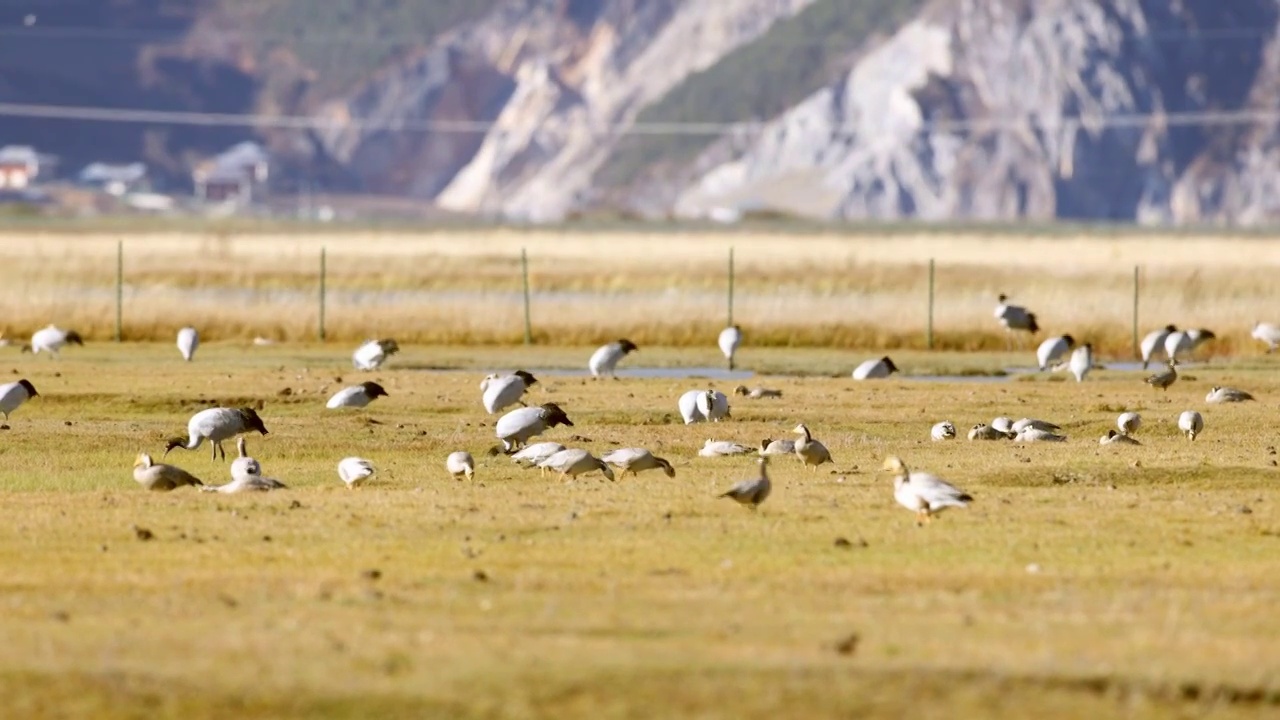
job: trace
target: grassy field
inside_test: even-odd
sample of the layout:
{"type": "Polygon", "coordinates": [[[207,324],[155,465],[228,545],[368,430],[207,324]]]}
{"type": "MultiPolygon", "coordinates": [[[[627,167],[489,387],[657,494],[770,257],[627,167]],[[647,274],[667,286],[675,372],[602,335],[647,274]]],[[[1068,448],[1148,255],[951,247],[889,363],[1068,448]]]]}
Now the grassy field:
{"type": "MultiPolygon", "coordinates": [[[[18,409],[0,433],[0,498],[9,520],[0,525],[0,688],[8,716],[124,718],[324,717],[353,718],[924,717],[1097,718],[1254,717],[1280,709],[1280,658],[1276,654],[1280,521],[1274,425],[1278,361],[1262,356],[1191,366],[1166,395],[1153,392],[1136,372],[1097,371],[1082,385],[1040,377],[981,382],[766,377],[755,380],[784,391],[782,401],[735,401],[732,420],[709,426],[679,425],[675,398],[706,380],[596,381],[545,372],[531,400],[559,402],[576,424],[543,436],[600,453],[618,446],[646,446],[675,463],[676,479],[653,473],[611,483],[594,474],[568,484],[515,469],[506,458],[488,456],[494,419],[481,409],[477,381],[490,369],[581,364],[591,349],[408,348],[379,373],[355,374],[345,345],[249,348],[228,341],[208,345],[187,365],[166,345],[92,344],[55,362],[6,349],[0,373],[30,379],[44,395],[18,409]],[[140,449],[157,453],[199,408],[259,401],[270,436],[250,438],[249,450],[290,489],[254,496],[143,492],[131,480],[130,465],[140,449]],[[705,437],[751,442],[784,435],[801,420],[830,447],[837,462],[811,474],[785,458],[773,463],[774,496],[755,514],[715,496],[752,470],[752,460],[696,458],[705,437]],[[922,529],[892,499],[891,480],[878,469],[889,453],[949,478],[977,498],[922,529]],[[1041,417],[1062,424],[1071,441],[1047,446],[928,441],[929,427],[944,418],[963,428],[998,415],[1041,417]],[[391,392],[365,412],[324,411],[327,394],[364,378],[377,380],[391,392]],[[1142,448],[1100,448],[1096,440],[1126,408],[1143,412],[1142,448]],[[336,478],[335,463],[353,453],[372,459],[381,472],[367,487],[349,492],[336,478]],[[457,448],[472,451],[480,465],[474,482],[455,482],[443,470],[444,456],[457,448]],[[1258,403],[1206,407],[1204,393],[1216,383],[1254,391],[1258,403]],[[1173,419],[1188,407],[1205,413],[1206,433],[1193,444],[1178,435],[1173,419]]],[[[743,356],[749,367],[848,373],[848,352],[754,349],[743,356]]],[[[1022,356],[906,353],[903,370],[1001,368],[1022,356]]],[[[168,457],[210,482],[223,482],[228,468],[200,450],[168,457]]],[[[629,364],[706,364],[700,350],[645,348],[629,364]]]]}
{"type": "Polygon", "coordinates": [[[408,234],[391,232],[269,233],[26,233],[14,230],[0,237],[0,300],[7,309],[0,332],[20,338],[52,321],[101,340],[115,333],[116,242],[124,242],[123,333],[130,340],[168,339],[183,325],[195,324],[207,339],[246,340],[258,336],[290,341],[315,339],[319,316],[319,254],[328,248],[326,326],[329,339],[354,342],[376,335],[429,344],[511,344],[524,338],[520,250],[528,250],[534,339],[544,345],[579,346],[625,336],[642,345],[704,346],[727,321],[728,252],[735,248],[735,318],[755,346],[924,350],[929,319],[929,260],[936,260],[934,322],[935,348],[964,351],[1003,349],[1007,340],[991,315],[998,292],[1035,311],[1045,332],[1092,340],[1104,356],[1127,357],[1133,353],[1133,271],[1142,266],[1138,318],[1142,332],[1169,324],[1213,329],[1221,338],[1205,350],[1224,357],[1255,349],[1247,334],[1258,319],[1279,322],[1273,269],[1280,263],[1280,247],[1257,237],[997,233],[792,233],[757,230],[738,232],[519,231],[494,229],[408,234]]]}

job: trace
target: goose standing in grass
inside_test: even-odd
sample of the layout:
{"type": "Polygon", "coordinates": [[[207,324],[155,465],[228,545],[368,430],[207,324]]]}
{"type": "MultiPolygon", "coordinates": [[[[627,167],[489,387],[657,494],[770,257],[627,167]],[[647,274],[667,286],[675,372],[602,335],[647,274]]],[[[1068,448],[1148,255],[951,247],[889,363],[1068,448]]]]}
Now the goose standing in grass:
{"type": "Polygon", "coordinates": [[[1035,442],[1065,442],[1068,438],[1063,435],[1057,434],[1051,431],[1032,426],[1027,426],[1018,431],[1013,440],[1018,443],[1035,442]]]}
{"type": "Polygon", "coordinates": [[[540,442],[528,446],[512,455],[513,462],[527,469],[534,467],[551,456],[565,449],[564,445],[553,442],[540,442]]]}
{"type": "Polygon", "coordinates": [[[1049,369],[1064,357],[1074,347],[1075,341],[1070,334],[1048,338],[1042,342],[1037,349],[1037,359],[1040,372],[1049,369]]]}
{"type": "Polygon", "coordinates": [[[760,387],[748,388],[743,385],[739,385],[734,390],[734,394],[743,396],[750,399],[763,399],[767,398],[774,399],[782,397],[782,391],[760,387]]]}
{"type": "Polygon", "coordinates": [[[575,478],[579,475],[598,470],[610,481],[616,480],[612,470],[605,462],[582,449],[567,449],[559,452],[539,463],[539,467],[560,472],[559,479],[563,481],[567,476],[575,478]]]}
{"type": "Polygon", "coordinates": [[[949,421],[943,421],[934,425],[931,430],[931,439],[934,441],[942,441],[954,439],[956,436],[956,427],[949,421]]]}
{"type": "Polygon", "coordinates": [[[1250,393],[1232,387],[1214,386],[1206,396],[1205,401],[1210,404],[1229,403],[1251,401],[1255,399],[1250,393]]]}
{"type": "Polygon", "coordinates": [[[628,472],[634,475],[646,470],[661,469],[667,477],[674,478],[676,474],[674,467],[666,459],[654,456],[649,450],[641,448],[624,448],[613,451],[602,456],[603,461],[621,470],[621,477],[625,477],[628,472]]]}
{"type": "Polygon", "coordinates": [[[718,344],[728,363],[728,369],[732,371],[735,367],[735,355],[742,342],[743,336],[739,326],[733,325],[721,331],[718,338],[718,344]]]}
{"type": "Polygon", "coordinates": [[[364,408],[379,397],[390,397],[385,389],[378,383],[366,381],[354,386],[347,387],[334,394],[326,403],[326,408],[330,409],[349,408],[364,408]]]}
{"type": "Polygon", "coordinates": [[[1203,431],[1204,424],[1203,418],[1199,412],[1192,410],[1188,410],[1181,413],[1178,419],[1178,427],[1190,440],[1194,441],[1199,434],[1203,431]]]}
{"type": "Polygon", "coordinates": [[[969,441],[980,440],[1010,440],[1015,434],[1010,431],[1001,431],[990,425],[980,423],[972,427],[968,434],[969,441]]]}
{"type": "Polygon", "coordinates": [[[754,510],[768,498],[771,492],[772,487],[767,471],[768,457],[761,457],[757,459],[758,473],[756,477],[740,481],[735,484],[726,492],[719,497],[728,497],[741,504],[754,510]]]}
{"type": "Polygon", "coordinates": [[[83,346],[83,341],[78,332],[61,329],[50,323],[50,325],[34,333],[31,338],[30,343],[23,346],[20,351],[38,354],[43,351],[48,353],[56,360],[59,356],[59,351],[68,344],[72,345],[83,346]]]}
{"type": "Polygon", "coordinates": [[[1178,374],[1176,368],[1177,363],[1176,359],[1170,358],[1167,362],[1167,369],[1160,373],[1147,377],[1145,382],[1153,387],[1166,391],[1178,378],[1178,374]]]}
{"type": "Polygon", "coordinates": [[[895,455],[885,459],[883,466],[884,471],[894,473],[894,498],[902,506],[915,512],[917,516],[917,526],[931,522],[932,517],[951,507],[965,507],[973,500],[972,496],[944,480],[930,473],[909,471],[901,459],[895,455]]]}
{"type": "Polygon", "coordinates": [[[1171,324],[1151,332],[1146,335],[1141,342],[1140,347],[1143,365],[1141,369],[1146,370],[1155,352],[1159,351],[1163,352],[1165,347],[1165,342],[1169,335],[1177,331],[1177,327],[1171,324]]]}
{"type": "Polygon", "coordinates": [[[835,463],[829,451],[820,441],[813,439],[807,426],[801,423],[794,428],[793,432],[802,436],[795,444],[795,452],[805,465],[816,471],[817,467],[825,463],[835,463]]]}
{"type": "Polygon", "coordinates": [[[757,454],[762,456],[771,455],[792,455],[795,451],[795,441],[782,439],[776,440],[769,438],[765,438],[761,443],[757,454]]]}
{"type": "Polygon", "coordinates": [[[188,326],[178,330],[176,344],[185,362],[191,362],[199,344],[199,338],[197,330],[193,327],[188,326]]]}
{"type": "Polygon", "coordinates": [[[349,489],[354,489],[362,485],[375,474],[376,470],[372,462],[363,458],[353,456],[345,458],[339,462],[337,469],[339,477],[349,489]]]}
{"type": "Polygon", "coordinates": [[[878,359],[873,359],[865,361],[855,368],[851,375],[854,380],[883,379],[887,378],[893,373],[900,370],[887,355],[878,359]]]}
{"type": "Polygon", "coordinates": [[[393,339],[368,340],[354,352],[352,357],[354,366],[357,370],[370,371],[379,369],[389,357],[399,352],[398,343],[393,339]]]}
{"type": "Polygon", "coordinates": [[[1008,339],[1012,342],[1013,332],[1022,331],[1030,333],[1033,337],[1038,332],[1039,328],[1035,314],[1027,311],[1025,307],[1008,304],[1008,296],[1002,293],[998,297],[998,303],[994,311],[994,316],[1005,329],[1008,334],[1008,339]]]}
{"type": "Polygon", "coordinates": [[[464,476],[468,481],[473,478],[475,470],[474,465],[474,461],[470,453],[463,451],[456,451],[447,456],[445,465],[447,470],[454,479],[462,479],[464,476]]]}
{"type": "Polygon", "coordinates": [[[7,422],[11,413],[28,400],[39,395],[33,384],[25,378],[17,381],[0,385],[0,411],[7,422]]]}
{"type": "Polygon", "coordinates": [[[145,490],[165,492],[184,486],[203,486],[202,481],[186,471],[172,465],[154,463],[150,455],[144,452],[139,454],[136,458],[133,469],[133,477],[145,490]]]}
{"type": "Polygon", "coordinates": [[[1125,434],[1118,432],[1113,429],[1109,429],[1106,434],[1100,438],[1099,445],[1116,445],[1120,444],[1135,445],[1142,445],[1139,441],[1125,434]]]}
{"type": "Polygon", "coordinates": [[[523,370],[518,370],[510,375],[504,376],[489,375],[482,384],[482,403],[489,414],[494,414],[512,405],[519,404],[524,405],[522,398],[527,389],[537,382],[536,378],[531,374],[523,370]]]}
{"type": "Polygon", "coordinates": [[[195,450],[207,439],[211,442],[213,460],[217,460],[219,453],[224,460],[226,455],[221,443],[225,440],[250,431],[256,431],[266,436],[268,432],[256,411],[249,407],[235,408],[220,408],[205,409],[192,416],[188,424],[188,439],[185,443],[180,437],[167,441],[165,454],[176,448],[195,450]]]}
{"type": "Polygon", "coordinates": [[[1136,432],[1140,427],[1142,422],[1140,414],[1136,412],[1125,412],[1118,416],[1117,421],[1117,427],[1120,433],[1126,435],[1130,435],[1136,432]]]}
{"type": "Polygon", "coordinates": [[[751,448],[740,444],[729,441],[718,441],[708,438],[705,442],[703,448],[699,450],[697,454],[702,457],[713,457],[728,456],[746,454],[751,452],[751,448]]]}
{"type": "Polygon", "coordinates": [[[1251,337],[1266,344],[1268,354],[1276,350],[1280,345],[1280,327],[1274,324],[1262,322],[1256,322],[1251,333],[1251,337]]]}
{"type": "Polygon", "coordinates": [[[500,418],[495,425],[495,434],[502,441],[505,451],[510,451],[524,446],[530,438],[539,435],[547,429],[560,425],[573,427],[573,423],[556,403],[546,403],[539,406],[521,408],[508,412],[500,418]]]}
{"type": "Polygon", "coordinates": [[[1091,343],[1086,343],[1073,351],[1069,363],[1069,369],[1078,382],[1082,382],[1093,366],[1093,356],[1091,343]]]}
{"type": "Polygon", "coordinates": [[[588,367],[593,377],[597,378],[607,376],[616,378],[615,370],[618,363],[630,353],[638,350],[637,346],[629,340],[624,338],[600,347],[591,356],[588,363],[588,367]]]}

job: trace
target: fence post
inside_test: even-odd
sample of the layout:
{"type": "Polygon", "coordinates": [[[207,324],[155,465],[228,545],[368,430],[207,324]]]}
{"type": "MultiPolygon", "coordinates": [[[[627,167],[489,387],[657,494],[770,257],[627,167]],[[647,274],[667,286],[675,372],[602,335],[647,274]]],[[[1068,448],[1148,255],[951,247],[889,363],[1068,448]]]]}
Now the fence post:
{"type": "Polygon", "coordinates": [[[123,291],[123,241],[119,240],[117,246],[116,301],[115,336],[115,342],[118,343],[122,342],[122,313],[123,291]]]}
{"type": "Polygon", "coordinates": [[[734,267],[734,247],[729,247],[728,266],[728,288],[727,307],[728,317],[727,326],[731,328],[734,324],[733,316],[735,272],[734,267]]]}
{"type": "Polygon", "coordinates": [[[326,304],[327,258],[327,248],[322,245],[320,257],[319,298],[318,337],[320,342],[324,342],[326,338],[325,322],[326,304]]]}
{"type": "Polygon", "coordinates": [[[931,258],[929,261],[928,282],[928,304],[927,327],[927,350],[934,350],[934,312],[935,290],[935,259],[931,258]]]}
{"type": "Polygon", "coordinates": [[[528,267],[527,248],[521,248],[521,255],[522,278],[523,288],[524,318],[524,345],[532,345],[532,340],[530,300],[530,288],[528,267]]]}
{"type": "Polygon", "coordinates": [[[1132,333],[1133,351],[1135,357],[1141,357],[1139,341],[1139,313],[1140,279],[1140,266],[1135,264],[1133,276],[1133,306],[1132,333]]]}

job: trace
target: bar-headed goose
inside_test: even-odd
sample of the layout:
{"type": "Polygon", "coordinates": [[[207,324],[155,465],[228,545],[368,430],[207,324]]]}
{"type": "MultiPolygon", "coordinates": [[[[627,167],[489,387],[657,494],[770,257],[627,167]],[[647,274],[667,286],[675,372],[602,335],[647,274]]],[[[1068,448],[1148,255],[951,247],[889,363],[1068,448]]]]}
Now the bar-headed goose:
{"type": "Polygon", "coordinates": [[[1170,358],[1167,362],[1167,369],[1164,371],[1146,378],[1145,382],[1153,387],[1166,391],[1178,378],[1178,374],[1176,369],[1177,363],[1176,359],[1170,358]]]}
{"type": "Polygon", "coordinates": [[[354,386],[347,387],[334,394],[326,403],[326,408],[330,409],[349,408],[363,408],[379,397],[390,397],[387,392],[379,383],[366,381],[354,386]]]}
{"type": "Polygon", "coordinates": [[[37,354],[43,351],[49,353],[55,360],[59,355],[59,351],[68,344],[72,345],[83,346],[83,341],[80,335],[74,331],[61,329],[51,324],[48,326],[35,332],[32,336],[29,344],[22,346],[21,351],[37,354]]]}
{"type": "Polygon", "coordinates": [[[766,437],[761,443],[757,454],[762,456],[771,455],[792,455],[795,451],[795,441],[783,439],[775,440],[766,437]]]}
{"type": "Polygon", "coordinates": [[[721,351],[725,357],[728,363],[728,369],[732,371],[735,367],[735,355],[742,342],[743,336],[741,329],[738,325],[733,325],[721,331],[718,337],[718,344],[721,351]]]}
{"type": "Polygon", "coordinates": [[[240,408],[212,408],[201,411],[192,416],[187,426],[189,439],[185,442],[180,438],[170,439],[166,444],[165,454],[176,448],[195,450],[207,439],[211,443],[213,459],[217,460],[219,453],[224,460],[226,455],[221,443],[227,439],[251,431],[256,431],[263,435],[269,434],[263,422],[254,409],[247,407],[240,408]]]}
{"type": "Polygon", "coordinates": [[[1100,438],[1099,445],[1140,445],[1141,443],[1128,435],[1118,432],[1114,429],[1109,429],[1106,434],[1100,438]]]}
{"type": "Polygon", "coordinates": [[[454,479],[461,479],[464,477],[469,480],[473,478],[475,470],[474,465],[474,461],[470,453],[463,451],[454,451],[446,459],[446,469],[454,479]]]}
{"type": "Polygon", "coordinates": [[[793,432],[802,436],[795,444],[795,453],[802,461],[804,465],[816,471],[817,467],[825,463],[834,463],[830,453],[824,444],[813,438],[807,426],[801,423],[794,428],[793,432]]]}
{"type": "Polygon", "coordinates": [[[739,455],[751,452],[751,448],[740,444],[729,441],[718,441],[708,438],[697,454],[702,457],[713,457],[739,455]]]}
{"type": "Polygon", "coordinates": [[[1193,410],[1189,410],[1181,413],[1178,419],[1178,427],[1190,440],[1194,441],[1199,434],[1203,431],[1204,425],[1203,418],[1199,412],[1193,410]]]}
{"type": "Polygon", "coordinates": [[[539,467],[560,472],[559,480],[564,480],[566,476],[575,478],[579,475],[598,470],[611,481],[615,480],[615,476],[611,468],[604,462],[582,449],[565,449],[553,455],[539,463],[539,467]]]}
{"type": "Polygon", "coordinates": [[[744,385],[740,385],[734,388],[734,394],[743,396],[750,399],[760,399],[769,398],[774,399],[782,397],[782,391],[778,390],[761,387],[748,388],[744,385]]]}
{"type": "Polygon", "coordinates": [[[17,381],[0,385],[0,411],[7,422],[11,413],[28,400],[39,395],[33,384],[25,378],[17,381]]]}
{"type": "Polygon", "coordinates": [[[1013,440],[1018,443],[1037,442],[1065,442],[1068,438],[1064,435],[1057,434],[1051,431],[1032,426],[1026,426],[1017,432],[1013,440]]]}
{"type": "Polygon", "coordinates": [[[741,504],[754,510],[769,497],[772,485],[767,473],[768,457],[760,457],[757,461],[758,473],[755,477],[739,481],[719,497],[728,497],[741,504]]]}
{"type": "Polygon", "coordinates": [[[397,353],[400,349],[397,342],[393,339],[381,339],[377,340],[368,340],[355,351],[352,357],[354,367],[359,370],[368,371],[375,370],[381,367],[389,357],[397,353]]]}
{"type": "MultiPolygon", "coordinates": [[[[513,462],[525,468],[532,468],[556,453],[565,449],[564,445],[553,442],[541,442],[529,445],[511,456],[513,462]]],[[[542,469],[542,474],[545,474],[545,469],[542,469]]]]}
{"type": "Polygon", "coordinates": [[[954,439],[956,436],[956,427],[949,421],[943,421],[934,425],[931,430],[931,439],[934,441],[942,441],[954,439]]]}
{"type": "Polygon", "coordinates": [[[261,476],[261,464],[255,459],[247,454],[247,443],[244,436],[239,436],[236,441],[237,457],[231,462],[230,473],[233,479],[239,479],[250,476],[261,476]]]}
{"type": "Polygon", "coordinates": [[[524,405],[522,398],[527,389],[538,381],[532,374],[522,370],[518,370],[510,375],[502,376],[490,375],[482,384],[482,403],[489,414],[494,414],[512,405],[519,404],[524,405]]]}
{"type": "Polygon", "coordinates": [[[593,377],[597,378],[607,376],[616,378],[616,365],[630,353],[638,350],[637,346],[628,339],[623,338],[600,347],[591,356],[588,363],[588,367],[593,377]]]}
{"type": "Polygon", "coordinates": [[[1205,401],[1212,404],[1251,401],[1255,399],[1250,393],[1232,387],[1214,386],[1206,396],[1205,401]]]}
{"type": "Polygon", "coordinates": [[[508,412],[500,418],[495,425],[495,435],[501,440],[506,451],[514,450],[524,446],[528,440],[557,425],[573,426],[574,424],[556,403],[546,403],[539,406],[521,408],[508,412]]]}
{"type": "Polygon", "coordinates": [[[1075,339],[1069,334],[1049,338],[1042,342],[1037,349],[1037,359],[1040,372],[1048,370],[1065,356],[1075,346],[1075,339]]]}
{"type": "Polygon", "coordinates": [[[929,523],[933,517],[951,507],[964,507],[973,501],[973,497],[946,481],[930,473],[909,471],[901,459],[895,455],[884,460],[883,469],[894,474],[894,496],[896,501],[904,507],[915,512],[917,516],[917,526],[929,523]]]}
{"type": "Polygon", "coordinates": [[[178,330],[176,345],[185,361],[190,362],[193,358],[199,343],[199,338],[197,330],[193,327],[188,326],[178,330]]]}
{"type": "Polygon", "coordinates": [[[350,490],[360,486],[375,474],[376,469],[372,462],[363,458],[353,456],[342,459],[337,466],[338,476],[350,490]]]}
{"type": "Polygon", "coordinates": [[[137,455],[133,469],[133,477],[145,490],[165,492],[184,486],[203,486],[202,481],[186,471],[173,465],[163,464],[155,464],[148,453],[143,452],[137,455]]]}
{"type": "Polygon", "coordinates": [[[853,380],[882,379],[887,378],[893,373],[900,370],[887,355],[877,359],[872,359],[865,361],[856,367],[852,374],[853,380]]]}
{"type": "Polygon", "coordinates": [[[1011,424],[1010,430],[1016,434],[1021,432],[1029,428],[1050,432],[1061,430],[1060,426],[1050,422],[1037,419],[1027,418],[1023,418],[1011,424]]]}
{"type": "Polygon", "coordinates": [[[667,477],[674,478],[676,474],[674,467],[666,459],[655,456],[647,449],[639,448],[625,448],[612,451],[602,456],[602,460],[622,471],[620,476],[625,477],[628,472],[634,475],[646,470],[661,469],[667,477]]]}

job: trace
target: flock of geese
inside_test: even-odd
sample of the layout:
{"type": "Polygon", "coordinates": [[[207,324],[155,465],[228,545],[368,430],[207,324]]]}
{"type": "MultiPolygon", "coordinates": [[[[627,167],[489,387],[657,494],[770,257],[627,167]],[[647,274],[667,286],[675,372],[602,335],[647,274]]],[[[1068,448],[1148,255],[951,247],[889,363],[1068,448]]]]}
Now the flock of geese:
{"type": "MultiPolygon", "coordinates": [[[[526,392],[539,381],[530,372],[520,370],[507,374],[490,374],[480,382],[481,404],[488,414],[501,414],[494,426],[499,444],[489,454],[507,454],[517,466],[553,472],[562,480],[598,471],[609,480],[656,469],[673,479],[676,473],[672,463],[644,448],[620,448],[596,457],[590,451],[553,442],[529,442],[551,428],[575,425],[562,407],[552,401],[531,407],[524,402],[526,392]]],[[[186,436],[167,440],[164,455],[175,449],[194,451],[207,442],[214,460],[227,458],[223,443],[235,437],[237,453],[230,466],[230,483],[210,485],[175,465],[155,462],[147,452],[138,453],[133,467],[134,480],[147,490],[170,491],[185,485],[216,493],[263,492],[286,488],[281,481],[264,475],[260,462],[247,454],[246,433],[269,434],[255,409],[218,407],[199,411],[188,420],[186,436]]],[[[796,440],[764,438],[757,447],[708,438],[697,456],[710,457],[757,454],[756,474],[737,483],[721,494],[754,510],[770,496],[772,486],[767,470],[772,457],[792,456],[811,471],[834,461],[828,448],[802,422],[793,429],[796,440]]],[[[973,498],[945,480],[925,472],[909,470],[900,456],[886,458],[882,469],[894,476],[894,500],[916,513],[920,525],[950,507],[965,507],[973,498]]],[[[1150,387],[1165,391],[1178,380],[1178,360],[1215,336],[1207,329],[1180,330],[1170,324],[1147,335],[1140,344],[1144,370],[1162,352],[1167,369],[1145,378],[1150,387]]],[[[996,417],[989,423],[974,424],[967,433],[969,441],[1066,442],[1061,426],[1040,419],[996,417]]],[[[1095,366],[1091,343],[1079,344],[1071,334],[1044,339],[1035,352],[1040,371],[1068,369],[1080,383],[1095,366]]],[[[714,389],[692,389],[679,396],[676,405],[684,424],[715,423],[731,417],[729,397],[714,389]]],[[[600,346],[586,364],[593,378],[616,378],[617,365],[639,347],[625,338],[600,346]]],[[[22,350],[56,357],[66,345],[84,345],[78,333],[51,325],[36,332],[22,350]]],[[[389,393],[377,382],[364,382],[339,390],[326,403],[327,409],[363,408],[389,393]]],[[[365,371],[377,370],[400,349],[394,339],[374,339],[359,346],[351,356],[354,368],[365,371]]],[[[1036,315],[1000,294],[994,316],[1008,332],[1039,332],[1036,315]]],[[[0,385],[0,412],[8,422],[9,415],[39,392],[28,379],[0,385]]],[[[1100,445],[1139,445],[1134,436],[1143,423],[1140,414],[1128,411],[1117,418],[1116,426],[1099,439],[1100,445]]],[[[358,488],[377,473],[371,460],[346,456],[337,465],[338,478],[349,488],[358,488]]],[[[884,379],[899,369],[888,356],[864,361],[851,374],[857,380],[884,379]]],[[[473,479],[477,468],[473,456],[464,450],[448,454],[444,468],[454,479],[473,479]]],[[[736,324],[721,331],[717,342],[731,370],[744,336],[736,324]]],[[[1204,417],[1196,410],[1186,410],[1177,417],[1177,428],[1193,442],[1205,429],[1204,417]]],[[[1215,386],[1206,394],[1206,404],[1252,401],[1254,396],[1236,388],[1215,386]]],[[[177,333],[177,347],[184,361],[192,361],[200,344],[197,329],[187,326],[177,333]]],[[[1280,326],[1257,322],[1251,336],[1267,345],[1267,353],[1280,347],[1280,326]]],[[[733,394],[751,400],[780,399],[780,390],[739,385],[733,394]]],[[[946,419],[931,426],[931,441],[956,440],[958,428],[946,419]]]]}

